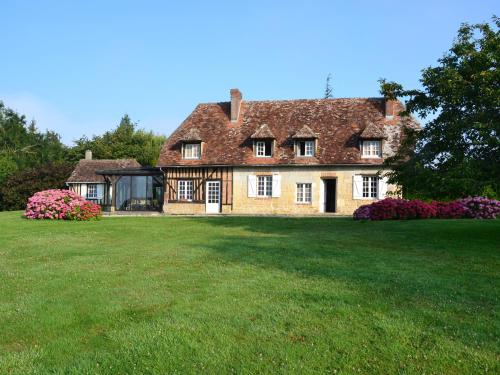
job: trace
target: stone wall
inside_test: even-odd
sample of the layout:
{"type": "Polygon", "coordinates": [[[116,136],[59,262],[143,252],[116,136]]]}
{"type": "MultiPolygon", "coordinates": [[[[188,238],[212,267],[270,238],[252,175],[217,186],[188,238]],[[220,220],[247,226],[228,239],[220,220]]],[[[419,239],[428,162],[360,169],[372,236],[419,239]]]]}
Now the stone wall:
{"type": "MultiPolygon", "coordinates": [[[[233,168],[233,213],[238,214],[295,214],[300,215],[323,214],[324,208],[324,194],[323,179],[337,179],[336,193],[336,214],[345,215],[351,215],[355,209],[364,204],[371,203],[377,199],[353,199],[353,175],[358,174],[376,174],[380,167],[376,166],[366,167],[287,167],[233,168]],[[253,197],[248,197],[248,174],[272,174],[277,172],[281,177],[281,190],[280,197],[265,198],[253,197]],[[312,183],[312,200],[311,204],[296,203],[296,183],[312,183]]],[[[394,190],[394,186],[388,186],[388,191],[394,190]]]]}
{"type": "MultiPolygon", "coordinates": [[[[167,214],[192,215],[202,215],[206,214],[205,203],[176,202],[174,203],[165,203],[163,206],[163,212],[167,214]]],[[[231,205],[222,205],[221,210],[222,213],[227,214],[231,213],[231,205]]]]}

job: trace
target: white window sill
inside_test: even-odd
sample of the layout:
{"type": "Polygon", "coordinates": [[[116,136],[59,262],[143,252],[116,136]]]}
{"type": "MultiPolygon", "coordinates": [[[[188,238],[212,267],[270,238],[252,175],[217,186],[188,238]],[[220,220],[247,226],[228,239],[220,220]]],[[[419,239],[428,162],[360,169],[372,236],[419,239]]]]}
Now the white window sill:
{"type": "Polygon", "coordinates": [[[366,159],[382,159],[382,156],[370,156],[362,155],[361,158],[366,159]]]}

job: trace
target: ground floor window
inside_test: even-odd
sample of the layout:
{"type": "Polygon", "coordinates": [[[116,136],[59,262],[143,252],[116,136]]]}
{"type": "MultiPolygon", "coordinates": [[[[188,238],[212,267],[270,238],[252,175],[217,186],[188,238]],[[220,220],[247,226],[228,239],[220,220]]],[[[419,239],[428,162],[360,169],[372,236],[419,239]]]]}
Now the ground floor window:
{"type": "Polygon", "coordinates": [[[178,185],[178,200],[186,200],[191,201],[193,198],[193,180],[179,180],[178,185]]]}
{"type": "Polygon", "coordinates": [[[378,190],[378,177],[374,176],[363,176],[363,198],[377,198],[378,190]]]}
{"type": "Polygon", "coordinates": [[[311,203],[312,197],[312,184],[310,183],[297,183],[297,203],[311,203]]]}
{"type": "Polygon", "coordinates": [[[272,195],[272,176],[258,176],[257,185],[257,196],[262,197],[271,197],[272,195]]]}
{"type": "Polygon", "coordinates": [[[86,198],[89,199],[96,199],[98,198],[97,185],[95,184],[87,184],[87,191],[86,198]]]}

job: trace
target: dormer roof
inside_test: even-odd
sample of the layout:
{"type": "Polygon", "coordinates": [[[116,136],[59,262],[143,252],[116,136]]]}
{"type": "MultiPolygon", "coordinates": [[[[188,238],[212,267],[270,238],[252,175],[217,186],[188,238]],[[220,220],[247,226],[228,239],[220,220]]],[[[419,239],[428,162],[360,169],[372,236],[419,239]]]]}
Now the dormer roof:
{"type": "Polygon", "coordinates": [[[312,130],[309,126],[305,125],[303,125],[292,137],[292,138],[297,139],[313,139],[318,138],[317,134],[314,132],[312,130]]]}
{"type": "Polygon", "coordinates": [[[274,135],[267,124],[262,124],[250,137],[250,138],[255,139],[274,139],[275,137],[274,135]]]}

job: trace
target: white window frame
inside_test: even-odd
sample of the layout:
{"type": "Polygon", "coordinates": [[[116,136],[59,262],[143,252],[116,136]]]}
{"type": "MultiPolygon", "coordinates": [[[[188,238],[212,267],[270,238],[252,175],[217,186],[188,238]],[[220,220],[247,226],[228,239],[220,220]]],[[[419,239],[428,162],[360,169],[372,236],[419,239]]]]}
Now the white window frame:
{"type": "Polygon", "coordinates": [[[191,201],[193,200],[193,196],[194,186],[193,180],[179,180],[178,183],[178,189],[177,193],[178,197],[177,197],[179,201],[183,200],[184,201],[191,201]]]}
{"type": "Polygon", "coordinates": [[[379,140],[365,140],[363,141],[362,142],[362,158],[381,158],[382,156],[382,142],[379,140]]]}
{"type": "Polygon", "coordinates": [[[183,159],[200,159],[201,157],[201,144],[199,143],[184,143],[183,148],[183,159]]]}
{"type": "Polygon", "coordinates": [[[268,141],[255,141],[255,153],[256,157],[263,158],[268,158],[272,157],[273,151],[273,147],[272,142],[268,141]],[[266,143],[270,142],[269,143],[271,144],[269,145],[271,149],[270,151],[270,155],[266,155],[266,143]]]}
{"type": "Polygon", "coordinates": [[[315,141],[313,140],[310,140],[306,141],[297,141],[296,145],[297,155],[297,156],[302,157],[313,157],[315,154],[315,141]],[[301,149],[300,144],[304,142],[304,154],[301,154],[301,149]]]}
{"type": "Polygon", "coordinates": [[[376,176],[369,176],[363,175],[362,178],[362,198],[365,199],[377,199],[378,197],[379,185],[379,178],[376,176]]]}
{"type": "Polygon", "coordinates": [[[273,195],[273,176],[271,175],[259,175],[261,176],[257,176],[257,197],[264,198],[271,198],[273,195]]]}
{"type": "Polygon", "coordinates": [[[87,184],[86,198],[89,199],[97,199],[98,197],[98,191],[97,184],[87,184]]]}
{"type": "Polygon", "coordinates": [[[311,204],[312,202],[312,183],[297,183],[296,186],[296,203],[303,204],[311,204]]]}

